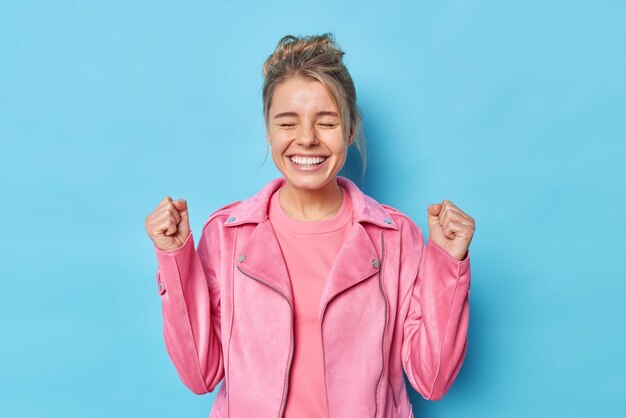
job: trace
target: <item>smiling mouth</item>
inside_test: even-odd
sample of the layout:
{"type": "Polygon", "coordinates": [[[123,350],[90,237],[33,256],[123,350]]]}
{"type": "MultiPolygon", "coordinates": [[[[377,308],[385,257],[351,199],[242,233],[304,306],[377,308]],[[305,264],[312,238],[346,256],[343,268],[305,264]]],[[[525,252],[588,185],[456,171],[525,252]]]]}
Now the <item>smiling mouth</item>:
{"type": "Polygon", "coordinates": [[[288,158],[293,162],[303,167],[310,167],[318,165],[324,162],[328,157],[308,157],[292,156],[288,158]]]}

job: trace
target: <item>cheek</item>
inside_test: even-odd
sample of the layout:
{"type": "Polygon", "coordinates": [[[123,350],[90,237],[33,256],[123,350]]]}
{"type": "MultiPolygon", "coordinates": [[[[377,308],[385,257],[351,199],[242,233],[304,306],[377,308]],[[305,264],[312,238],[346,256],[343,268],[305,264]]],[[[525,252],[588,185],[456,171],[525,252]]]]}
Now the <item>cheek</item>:
{"type": "Polygon", "coordinates": [[[275,163],[278,164],[279,164],[282,158],[282,156],[281,152],[277,149],[273,147],[272,148],[272,157],[275,163]]]}
{"type": "Polygon", "coordinates": [[[272,134],[269,139],[269,142],[272,148],[272,153],[279,153],[285,150],[285,141],[280,135],[272,134]]]}
{"type": "Polygon", "coordinates": [[[278,157],[282,156],[286,150],[287,147],[284,146],[284,144],[278,143],[277,142],[276,146],[273,146],[273,154],[278,157]]]}
{"type": "Polygon", "coordinates": [[[272,158],[274,163],[277,167],[284,166],[286,163],[285,159],[284,154],[286,150],[285,144],[279,141],[275,141],[273,137],[271,149],[272,158]]]}
{"type": "Polygon", "coordinates": [[[332,148],[332,152],[337,155],[340,156],[344,156],[347,154],[348,150],[348,145],[341,139],[334,141],[332,148]]]}

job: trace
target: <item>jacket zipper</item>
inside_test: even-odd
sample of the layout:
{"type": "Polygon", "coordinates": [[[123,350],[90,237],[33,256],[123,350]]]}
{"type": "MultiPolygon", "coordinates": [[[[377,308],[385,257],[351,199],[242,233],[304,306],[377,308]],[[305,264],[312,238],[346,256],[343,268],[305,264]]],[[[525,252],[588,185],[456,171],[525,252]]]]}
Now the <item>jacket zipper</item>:
{"type": "MultiPolygon", "coordinates": [[[[376,418],[378,407],[378,399],[377,395],[378,391],[378,387],[384,371],[385,363],[385,355],[384,338],[386,331],[388,302],[382,286],[382,270],[385,251],[384,242],[384,231],[381,231],[381,253],[378,276],[379,278],[379,286],[385,302],[385,324],[383,333],[382,344],[383,364],[380,376],[379,376],[375,390],[374,396],[375,400],[375,409],[374,418],[376,418]]],[[[327,418],[330,418],[328,399],[328,393],[326,385],[325,350],[323,340],[323,331],[321,334],[322,341],[324,368],[324,373],[325,377],[324,382],[326,391],[327,409],[327,418]]],[[[322,321],[320,321],[320,328],[324,328],[322,326],[323,318],[328,301],[324,305],[322,312],[322,321]]]]}
{"type": "Polygon", "coordinates": [[[324,372],[324,383],[326,402],[326,418],[330,418],[329,406],[328,395],[328,391],[326,381],[326,369],[325,354],[325,350],[323,338],[323,328],[322,324],[325,311],[328,301],[324,305],[322,312],[320,323],[320,332],[322,347],[323,360],[324,372]]]}
{"type": "Polygon", "coordinates": [[[288,392],[289,381],[289,377],[292,361],[293,356],[294,338],[294,309],[291,303],[287,297],[281,292],[273,286],[262,280],[247,273],[240,268],[240,266],[237,266],[237,269],[243,274],[271,288],[283,297],[289,304],[291,309],[292,315],[291,327],[290,334],[290,355],[288,363],[288,366],[285,377],[285,382],[283,394],[281,401],[281,405],[279,414],[279,418],[282,418],[284,413],[284,409],[286,405],[286,395],[288,392]]]}
{"type": "Polygon", "coordinates": [[[378,380],[375,391],[376,409],[375,408],[374,418],[376,418],[378,410],[378,389],[385,367],[385,338],[387,323],[387,316],[388,304],[386,296],[383,288],[382,279],[383,262],[385,254],[384,235],[384,231],[381,231],[381,254],[379,266],[379,287],[383,296],[385,304],[385,322],[382,339],[382,366],[381,373],[378,380]]]}

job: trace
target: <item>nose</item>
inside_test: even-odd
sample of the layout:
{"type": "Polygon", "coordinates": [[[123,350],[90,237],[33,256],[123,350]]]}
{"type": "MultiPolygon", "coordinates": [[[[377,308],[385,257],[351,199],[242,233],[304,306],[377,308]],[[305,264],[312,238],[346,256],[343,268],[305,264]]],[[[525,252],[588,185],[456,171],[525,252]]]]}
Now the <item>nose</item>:
{"type": "Polygon", "coordinates": [[[299,130],[297,140],[297,144],[307,147],[313,146],[319,143],[315,129],[311,126],[304,124],[302,124],[299,130]]]}

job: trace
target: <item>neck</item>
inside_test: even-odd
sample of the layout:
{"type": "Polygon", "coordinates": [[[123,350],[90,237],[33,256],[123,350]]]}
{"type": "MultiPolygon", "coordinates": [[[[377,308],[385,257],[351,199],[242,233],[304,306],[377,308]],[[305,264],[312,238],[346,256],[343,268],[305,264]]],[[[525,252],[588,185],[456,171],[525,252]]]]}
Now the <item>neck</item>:
{"type": "Polygon", "coordinates": [[[336,177],[320,189],[303,189],[297,188],[287,181],[279,194],[279,199],[282,205],[292,216],[299,220],[310,221],[319,220],[338,212],[340,210],[342,202],[342,193],[337,182],[336,177]]]}

